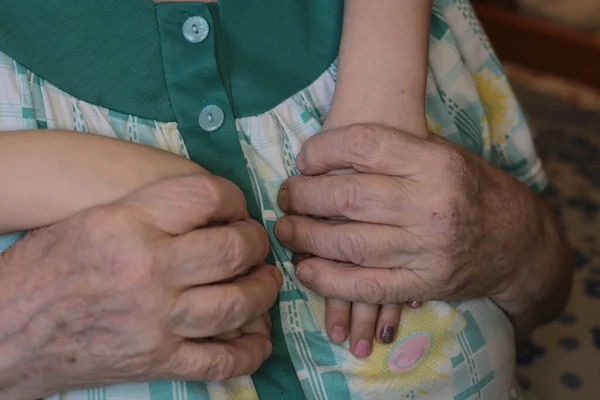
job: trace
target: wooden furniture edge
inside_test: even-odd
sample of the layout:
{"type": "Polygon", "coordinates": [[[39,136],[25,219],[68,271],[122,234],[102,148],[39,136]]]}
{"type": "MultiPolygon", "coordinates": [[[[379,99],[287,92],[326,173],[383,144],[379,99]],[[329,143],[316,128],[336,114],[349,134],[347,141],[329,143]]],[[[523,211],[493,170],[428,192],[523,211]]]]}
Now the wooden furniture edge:
{"type": "Polygon", "coordinates": [[[580,33],[544,20],[531,16],[519,14],[506,7],[490,5],[474,4],[475,10],[499,58],[503,61],[514,63],[523,67],[573,80],[600,89],[600,40],[584,33],[580,33]]]}

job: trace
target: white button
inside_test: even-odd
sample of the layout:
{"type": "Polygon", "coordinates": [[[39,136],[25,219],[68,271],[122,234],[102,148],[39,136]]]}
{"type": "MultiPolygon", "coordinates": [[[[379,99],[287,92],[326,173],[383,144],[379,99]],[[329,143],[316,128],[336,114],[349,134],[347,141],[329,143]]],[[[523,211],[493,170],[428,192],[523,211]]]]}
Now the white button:
{"type": "Polygon", "coordinates": [[[215,131],[221,127],[224,121],[225,117],[223,110],[219,107],[215,105],[210,105],[203,108],[199,116],[199,124],[202,129],[208,132],[212,132],[215,131]]]}
{"type": "Polygon", "coordinates": [[[204,41],[207,37],[209,33],[210,29],[208,22],[202,17],[198,16],[194,16],[187,19],[184,24],[182,29],[184,37],[191,43],[198,43],[204,41]]]}

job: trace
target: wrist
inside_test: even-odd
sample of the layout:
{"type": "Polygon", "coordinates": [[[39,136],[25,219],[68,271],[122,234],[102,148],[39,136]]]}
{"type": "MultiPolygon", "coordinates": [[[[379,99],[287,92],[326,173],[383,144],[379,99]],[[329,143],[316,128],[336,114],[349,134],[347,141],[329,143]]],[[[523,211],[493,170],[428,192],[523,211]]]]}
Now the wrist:
{"type": "Polygon", "coordinates": [[[513,272],[491,298],[498,306],[504,310],[513,323],[518,336],[525,336],[537,326],[551,321],[563,311],[569,296],[572,276],[570,251],[559,222],[551,208],[540,196],[533,193],[523,185],[519,184],[524,192],[522,196],[526,197],[524,213],[517,221],[530,221],[522,224],[523,228],[520,235],[515,235],[515,248],[521,249],[517,257],[511,258],[514,265],[513,272]]]}
{"type": "Polygon", "coordinates": [[[322,128],[323,131],[359,124],[369,124],[387,127],[411,134],[417,137],[427,138],[428,134],[427,123],[425,116],[425,109],[417,106],[413,106],[413,110],[404,109],[402,112],[395,108],[386,109],[386,106],[378,107],[377,102],[373,102],[368,106],[362,106],[334,98],[329,112],[322,128]]]}

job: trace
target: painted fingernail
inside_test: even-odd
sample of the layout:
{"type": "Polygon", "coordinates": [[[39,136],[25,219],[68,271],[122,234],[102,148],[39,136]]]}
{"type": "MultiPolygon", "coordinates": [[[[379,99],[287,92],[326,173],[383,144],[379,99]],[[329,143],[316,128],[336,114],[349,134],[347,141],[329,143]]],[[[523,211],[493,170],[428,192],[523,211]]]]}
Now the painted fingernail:
{"type": "Polygon", "coordinates": [[[307,253],[294,253],[293,257],[292,258],[292,263],[296,265],[305,260],[311,257],[312,257],[312,255],[307,253]]]}
{"type": "Polygon", "coordinates": [[[379,336],[380,341],[385,344],[389,344],[393,342],[395,335],[395,331],[394,327],[390,326],[384,326],[381,330],[379,336]]]}
{"type": "Polygon", "coordinates": [[[289,188],[286,183],[283,183],[280,187],[277,200],[280,208],[284,213],[288,213],[289,211],[289,188]]]}
{"type": "Polygon", "coordinates": [[[281,219],[276,223],[275,230],[276,235],[279,241],[284,242],[288,242],[291,240],[292,234],[292,225],[289,221],[284,218],[285,219],[281,219]]]}
{"type": "Polygon", "coordinates": [[[369,356],[371,351],[371,346],[369,341],[365,340],[359,340],[356,345],[354,351],[355,356],[356,356],[360,358],[365,358],[369,356]]]}
{"type": "Polygon", "coordinates": [[[299,268],[298,268],[296,272],[297,278],[301,281],[306,285],[310,284],[312,282],[314,275],[314,273],[313,268],[305,265],[299,268]]]}
{"type": "Polygon", "coordinates": [[[346,339],[347,336],[346,331],[343,327],[339,326],[336,326],[332,328],[331,333],[331,338],[334,343],[339,344],[343,343],[346,339]]]}
{"type": "Polygon", "coordinates": [[[422,304],[423,303],[415,300],[412,300],[407,303],[408,306],[413,309],[417,309],[421,307],[422,304]]]}

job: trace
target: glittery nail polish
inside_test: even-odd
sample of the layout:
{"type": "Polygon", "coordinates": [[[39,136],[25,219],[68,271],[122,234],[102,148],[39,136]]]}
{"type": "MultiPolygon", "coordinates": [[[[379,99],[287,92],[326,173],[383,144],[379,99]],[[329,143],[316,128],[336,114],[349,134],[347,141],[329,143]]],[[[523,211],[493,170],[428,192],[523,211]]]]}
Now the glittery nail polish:
{"type": "Polygon", "coordinates": [[[384,326],[381,330],[379,336],[379,340],[384,344],[389,344],[393,342],[395,335],[395,331],[394,327],[390,326],[384,326]]]}

